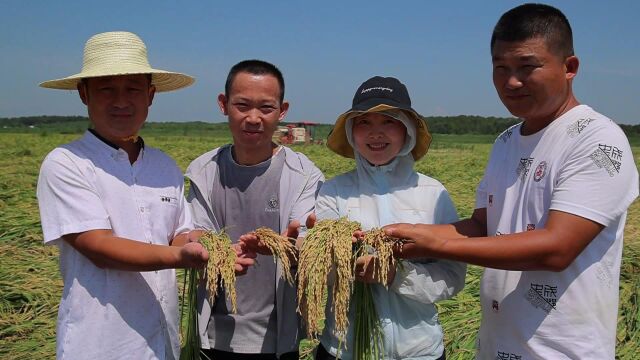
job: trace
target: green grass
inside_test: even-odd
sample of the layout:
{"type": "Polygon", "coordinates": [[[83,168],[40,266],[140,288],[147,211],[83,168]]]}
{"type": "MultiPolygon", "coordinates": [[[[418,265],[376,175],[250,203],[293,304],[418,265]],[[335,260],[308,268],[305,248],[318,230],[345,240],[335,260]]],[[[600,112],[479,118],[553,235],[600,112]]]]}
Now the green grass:
{"type": "MultiPolygon", "coordinates": [[[[39,167],[45,155],[55,147],[79,137],[78,133],[65,134],[38,129],[31,133],[0,133],[0,241],[0,359],[12,359],[53,358],[55,354],[55,325],[62,284],[59,273],[57,248],[43,246],[35,192],[39,167]]],[[[480,179],[494,136],[474,135],[439,135],[435,134],[430,152],[416,166],[418,170],[439,180],[448,188],[461,217],[470,215],[473,209],[475,187],[480,179]]],[[[640,202],[636,201],[629,210],[627,221],[621,278],[620,308],[618,322],[617,358],[630,360],[636,358],[640,341],[640,202]]],[[[481,268],[471,266],[468,273],[465,290],[453,299],[438,304],[445,333],[448,359],[473,359],[475,337],[480,319],[480,310],[478,297],[481,268]]],[[[142,131],[146,143],[165,151],[175,159],[183,170],[197,156],[217,146],[229,142],[230,137],[224,124],[207,124],[200,128],[193,126],[150,126],[142,131]]],[[[337,157],[322,145],[295,145],[295,149],[308,155],[329,178],[354,168],[354,161],[337,157]]],[[[640,141],[633,137],[632,141],[636,164],[640,164],[640,141]]],[[[301,348],[307,354],[312,346],[305,340],[301,348]]]]}

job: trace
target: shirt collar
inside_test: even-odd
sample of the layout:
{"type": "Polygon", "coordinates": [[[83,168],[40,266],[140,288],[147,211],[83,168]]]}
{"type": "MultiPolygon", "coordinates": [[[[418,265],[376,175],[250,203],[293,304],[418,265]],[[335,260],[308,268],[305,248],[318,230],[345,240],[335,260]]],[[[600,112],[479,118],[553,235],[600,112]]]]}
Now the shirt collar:
{"type": "MultiPolygon", "coordinates": [[[[106,139],[100,135],[93,129],[89,128],[82,139],[87,142],[91,147],[96,148],[100,151],[108,153],[112,158],[117,159],[121,158],[128,160],[128,155],[125,151],[106,139]]],[[[141,149],[137,159],[143,158],[145,148],[143,139],[139,136],[138,141],[140,143],[141,149]]]]}
{"type": "MultiPolygon", "coordinates": [[[[120,149],[117,145],[111,142],[96,132],[95,129],[89,128],[88,131],[105,144],[111,147],[116,150],[120,149]]],[[[144,141],[142,137],[138,137],[138,140],[137,140],[140,144],[141,150],[144,149],[144,141]]]]}

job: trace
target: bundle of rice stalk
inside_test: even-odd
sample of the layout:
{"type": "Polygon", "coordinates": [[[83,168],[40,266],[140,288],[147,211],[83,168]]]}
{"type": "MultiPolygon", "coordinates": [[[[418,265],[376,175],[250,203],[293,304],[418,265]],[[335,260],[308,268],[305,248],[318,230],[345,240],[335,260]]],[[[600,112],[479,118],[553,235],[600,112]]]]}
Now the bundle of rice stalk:
{"type": "Polygon", "coordinates": [[[183,306],[187,309],[181,313],[186,313],[186,329],[181,330],[182,345],[180,359],[199,360],[201,347],[199,335],[197,304],[197,289],[199,281],[206,275],[207,287],[211,303],[218,293],[218,284],[223,285],[232,304],[232,311],[236,312],[235,268],[236,252],[231,246],[231,241],[224,231],[218,233],[211,231],[207,231],[198,239],[209,254],[209,258],[204,274],[195,269],[185,269],[185,281],[183,291],[183,306]]]}
{"type": "Polygon", "coordinates": [[[374,266],[374,276],[379,279],[387,289],[389,285],[387,275],[391,267],[396,267],[396,260],[393,254],[393,248],[397,245],[401,246],[402,240],[388,236],[381,228],[375,228],[366,232],[361,244],[359,257],[360,256],[366,255],[369,249],[373,251],[378,260],[379,261],[372,262],[372,266],[374,266]]]}
{"type": "Polygon", "coordinates": [[[383,337],[382,326],[376,309],[370,284],[357,281],[354,286],[354,291],[353,295],[355,304],[355,319],[354,328],[353,359],[362,360],[377,360],[383,358],[383,337]]]}
{"type": "Polygon", "coordinates": [[[237,311],[235,281],[236,283],[235,266],[237,255],[235,251],[231,246],[231,240],[226,232],[222,231],[218,232],[211,231],[207,231],[198,239],[209,254],[209,259],[205,271],[210,303],[213,303],[218,293],[219,284],[224,288],[228,298],[231,302],[233,314],[237,311]]]}
{"type": "Polygon", "coordinates": [[[336,267],[336,280],[333,285],[332,290],[333,309],[337,332],[345,334],[349,325],[347,316],[351,287],[353,267],[352,250],[352,233],[360,228],[360,224],[344,218],[336,220],[321,220],[308,232],[300,252],[298,268],[298,311],[301,315],[306,325],[308,338],[315,339],[322,329],[321,323],[324,318],[324,298],[327,288],[327,277],[332,265],[336,267]]]}
{"type": "Polygon", "coordinates": [[[185,270],[185,277],[183,291],[183,310],[180,314],[185,315],[184,309],[186,306],[186,330],[181,330],[181,341],[182,345],[180,355],[180,359],[193,360],[201,359],[199,355],[201,346],[198,326],[197,295],[198,271],[192,268],[185,270]]]}
{"type": "MultiPolygon", "coordinates": [[[[358,281],[354,286],[353,300],[355,307],[354,340],[353,358],[360,360],[376,360],[382,358],[384,348],[382,326],[376,309],[370,284],[358,281]]],[[[386,235],[382,229],[375,228],[365,233],[363,240],[357,246],[355,258],[371,254],[375,254],[377,261],[370,262],[368,266],[373,266],[373,274],[386,289],[389,285],[388,273],[391,266],[397,266],[396,260],[393,256],[393,247],[399,244],[400,240],[386,235]]]]}
{"type": "Polygon", "coordinates": [[[255,230],[255,233],[259,240],[265,244],[271,251],[274,256],[274,262],[276,261],[276,257],[280,260],[285,280],[292,285],[294,284],[294,278],[291,272],[291,260],[297,261],[297,250],[294,243],[292,243],[288,237],[279,234],[269,228],[261,227],[255,230]]]}

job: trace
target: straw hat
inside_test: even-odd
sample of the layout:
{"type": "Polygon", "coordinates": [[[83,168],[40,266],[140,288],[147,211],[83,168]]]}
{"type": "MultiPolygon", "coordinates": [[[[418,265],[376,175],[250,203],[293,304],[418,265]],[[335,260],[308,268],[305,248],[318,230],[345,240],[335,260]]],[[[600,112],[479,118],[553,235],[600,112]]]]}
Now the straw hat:
{"type": "Polygon", "coordinates": [[[56,89],[75,90],[81,79],[86,78],[109,76],[141,74],[152,74],[152,83],[156,88],[156,92],[170,91],[186,87],[194,83],[195,79],[187,75],[152,68],[148,62],[146,46],[138,36],[129,32],[105,32],[93,36],[85,43],[82,72],[65,78],[47,81],[40,84],[41,87],[56,89]]]}
{"type": "Polygon", "coordinates": [[[371,112],[378,112],[393,109],[398,109],[403,111],[416,122],[416,143],[411,152],[416,161],[423,157],[427,152],[432,138],[429,132],[424,118],[411,107],[411,101],[406,86],[395,78],[375,76],[361,84],[353,98],[352,108],[339,116],[327,140],[327,146],[336,153],[345,157],[354,158],[354,151],[347,139],[345,128],[347,119],[371,112]]]}

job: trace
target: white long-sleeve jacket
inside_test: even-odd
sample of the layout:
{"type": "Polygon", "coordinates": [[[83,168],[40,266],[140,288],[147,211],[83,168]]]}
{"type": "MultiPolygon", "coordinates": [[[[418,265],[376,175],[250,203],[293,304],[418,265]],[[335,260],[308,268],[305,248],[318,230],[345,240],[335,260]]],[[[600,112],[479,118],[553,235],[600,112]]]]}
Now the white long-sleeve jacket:
{"type": "MultiPolygon", "coordinates": [[[[346,216],[351,220],[360,222],[364,230],[399,222],[432,224],[449,223],[459,220],[456,211],[447,191],[440,182],[413,170],[414,161],[410,154],[396,157],[389,165],[373,166],[356,154],[357,169],[338,176],[326,182],[321,189],[316,204],[316,213],[319,220],[346,216]]],[[[464,287],[466,264],[445,260],[423,259],[403,262],[388,290],[381,285],[373,285],[373,290],[377,311],[382,323],[384,338],[384,359],[415,359],[426,360],[439,358],[444,350],[442,329],[439,323],[435,302],[450,298],[464,287]]],[[[327,307],[325,329],[320,339],[324,347],[335,356],[340,341],[333,331],[335,325],[330,302],[327,307]]],[[[351,303],[349,318],[350,325],[347,335],[347,342],[341,346],[340,359],[347,360],[352,359],[354,312],[354,304],[351,303]]]]}

